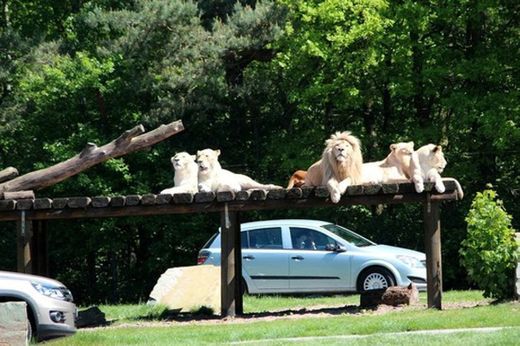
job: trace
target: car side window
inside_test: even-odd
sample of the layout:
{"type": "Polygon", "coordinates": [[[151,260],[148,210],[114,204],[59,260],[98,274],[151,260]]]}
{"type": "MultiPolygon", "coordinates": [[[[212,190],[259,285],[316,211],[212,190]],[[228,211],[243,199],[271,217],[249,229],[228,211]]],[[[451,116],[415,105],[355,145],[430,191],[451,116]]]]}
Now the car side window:
{"type": "Polygon", "coordinates": [[[257,249],[281,249],[283,248],[281,231],[281,227],[274,227],[272,228],[268,228],[253,230],[249,230],[249,242],[250,248],[257,249]]]}
{"type": "Polygon", "coordinates": [[[246,249],[249,248],[249,236],[247,231],[245,232],[241,232],[241,247],[242,249],[246,249]]]}
{"type": "Polygon", "coordinates": [[[337,245],[336,241],[328,236],[320,232],[313,230],[305,228],[295,227],[290,227],[290,229],[292,244],[293,249],[320,250],[325,250],[328,245],[337,245]]]}

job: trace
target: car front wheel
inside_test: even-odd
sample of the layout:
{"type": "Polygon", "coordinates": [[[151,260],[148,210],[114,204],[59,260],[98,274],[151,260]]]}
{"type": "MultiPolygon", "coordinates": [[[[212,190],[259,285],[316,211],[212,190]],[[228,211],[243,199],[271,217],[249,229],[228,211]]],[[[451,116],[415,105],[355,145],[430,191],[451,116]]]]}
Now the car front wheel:
{"type": "Polygon", "coordinates": [[[384,289],[391,286],[395,286],[395,280],[392,275],[387,269],[380,267],[373,267],[365,270],[360,276],[358,282],[358,291],[362,292],[371,290],[380,289],[384,289]]]}

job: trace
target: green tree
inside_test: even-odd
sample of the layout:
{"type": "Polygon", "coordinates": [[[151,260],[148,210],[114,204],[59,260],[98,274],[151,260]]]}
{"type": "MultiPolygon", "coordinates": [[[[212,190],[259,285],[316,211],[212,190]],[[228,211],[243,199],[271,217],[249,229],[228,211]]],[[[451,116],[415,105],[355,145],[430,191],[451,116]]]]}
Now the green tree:
{"type": "Polygon", "coordinates": [[[462,243],[461,253],[463,263],[471,280],[480,288],[484,290],[484,296],[499,299],[512,298],[514,294],[515,270],[519,258],[518,247],[515,238],[514,230],[511,226],[511,217],[505,210],[501,201],[497,199],[496,193],[492,190],[485,190],[476,194],[466,220],[468,227],[467,237],[462,243]]]}

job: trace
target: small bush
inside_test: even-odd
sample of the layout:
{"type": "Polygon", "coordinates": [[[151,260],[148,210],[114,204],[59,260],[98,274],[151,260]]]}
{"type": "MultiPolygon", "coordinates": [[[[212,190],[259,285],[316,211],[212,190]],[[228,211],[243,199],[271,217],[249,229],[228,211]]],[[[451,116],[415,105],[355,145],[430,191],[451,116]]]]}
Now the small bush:
{"type": "Polygon", "coordinates": [[[504,208],[501,200],[496,199],[496,193],[492,190],[485,190],[476,195],[466,219],[467,225],[467,237],[462,243],[461,253],[463,264],[467,270],[469,278],[484,290],[484,296],[500,300],[512,298],[514,293],[514,272],[518,258],[517,245],[514,232],[511,226],[511,217],[504,208]]]}

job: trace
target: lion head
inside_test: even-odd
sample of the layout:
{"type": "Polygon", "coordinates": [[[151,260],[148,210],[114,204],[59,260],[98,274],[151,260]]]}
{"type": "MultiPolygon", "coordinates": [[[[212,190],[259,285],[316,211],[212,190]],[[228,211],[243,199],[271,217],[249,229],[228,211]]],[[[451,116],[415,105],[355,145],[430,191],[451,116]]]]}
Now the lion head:
{"type": "Polygon", "coordinates": [[[191,166],[195,164],[196,155],[190,155],[189,153],[185,152],[178,152],[180,153],[176,153],[172,158],[171,156],[171,162],[175,171],[179,171],[186,170],[191,166]]]}
{"type": "Polygon", "coordinates": [[[219,149],[215,150],[209,149],[205,149],[203,150],[197,151],[196,159],[199,169],[199,175],[208,175],[215,171],[215,167],[217,170],[221,168],[219,161],[218,163],[218,158],[221,153],[219,149]]]}
{"type": "Polygon", "coordinates": [[[441,145],[428,144],[423,146],[416,151],[419,161],[420,165],[424,171],[434,168],[438,173],[442,173],[447,164],[446,160],[443,153],[441,145]]]}
{"type": "Polygon", "coordinates": [[[363,158],[362,157],[360,140],[348,131],[337,132],[324,142],[326,146],[322,155],[322,163],[325,169],[324,176],[334,176],[339,182],[349,177],[354,185],[361,182],[363,158]]]}

